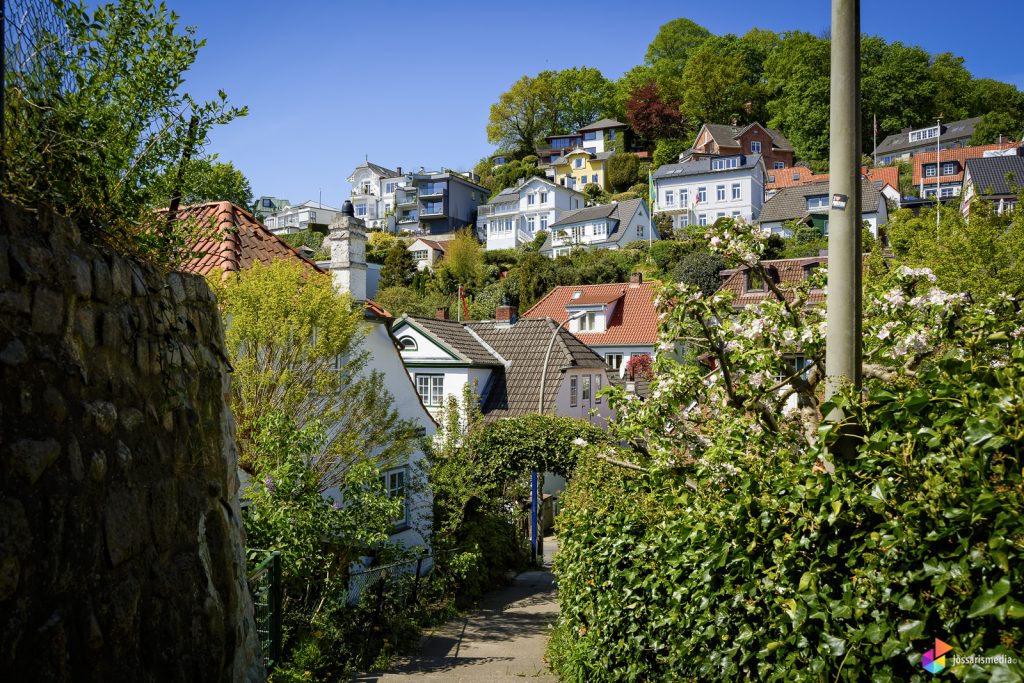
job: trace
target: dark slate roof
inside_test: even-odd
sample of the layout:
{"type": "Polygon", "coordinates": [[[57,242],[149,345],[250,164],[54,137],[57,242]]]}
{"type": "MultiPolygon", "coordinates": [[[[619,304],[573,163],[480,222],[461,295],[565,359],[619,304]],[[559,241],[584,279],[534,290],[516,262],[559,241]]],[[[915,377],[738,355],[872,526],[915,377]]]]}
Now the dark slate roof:
{"type": "MultiPolygon", "coordinates": [[[[880,143],[875,151],[876,154],[884,154],[903,151],[929,145],[933,148],[935,147],[935,140],[910,142],[909,135],[912,131],[929,127],[931,124],[915,128],[907,128],[896,134],[889,135],[880,143]]],[[[976,125],[981,121],[982,117],[976,117],[968,119],[942,124],[941,139],[963,139],[972,137],[976,125]]]]}
{"type": "Polygon", "coordinates": [[[1011,184],[1007,177],[1009,173],[1012,177],[1012,184],[1018,188],[1024,185],[1024,157],[1018,156],[1007,156],[1003,157],[995,157],[968,159],[966,163],[966,170],[969,175],[978,195],[1014,195],[1018,192],[1011,184]]]}
{"type": "MultiPolygon", "coordinates": [[[[479,388],[485,395],[482,410],[487,420],[537,412],[540,382],[544,357],[557,324],[549,318],[539,319],[520,319],[512,326],[503,326],[493,321],[476,321],[465,324],[508,363],[503,370],[495,371],[489,386],[479,388]]],[[[562,327],[552,349],[545,380],[545,410],[554,405],[559,387],[564,378],[563,371],[572,368],[604,368],[605,364],[602,358],[562,327]]]]}
{"type": "MultiPolygon", "coordinates": [[[[762,208],[758,221],[760,223],[783,221],[803,218],[808,215],[807,204],[807,197],[829,193],[829,182],[820,182],[782,188],[766,201],[762,208]]],[[[861,207],[862,213],[872,213],[877,211],[880,203],[884,201],[880,191],[874,187],[871,181],[862,178],[862,188],[861,207]]]]}
{"type": "MultiPolygon", "coordinates": [[[[745,126],[736,126],[721,124],[704,124],[704,126],[719,145],[719,146],[736,147],[736,139],[752,126],[757,124],[752,123],[745,126]]],[[[763,127],[771,136],[774,148],[783,151],[794,151],[792,144],[778,129],[763,127]]]]}
{"type": "Polygon", "coordinates": [[[356,167],[356,169],[365,167],[379,175],[386,178],[397,177],[401,176],[395,171],[371,162],[365,161],[356,167]]]}
{"type": "Polygon", "coordinates": [[[609,218],[620,221],[624,219],[628,220],[634,214],[642,200],[638,198],[616,203],[603,204],[575,210],[567,213],[549,227],[553,228],[565,225],[570,225],[591,220],[609,218]]]}
{"type": "Polygon", "coordinates": [[[489,204],[505,203],[519,200],[520,196],[518,188],[509,187],[504,189],[486,203],[489,204]]]}
{"type": "Polygon", "coordinates": [[[729,157],[740,156],[740,167],[733,168],[712,169],[712,158],[702,158],[674,164],[667,164],[659,167],[652,176],[656,179],[698,175],[714,173],[721,173],[756,167],[761,159],[761,154],[753,154],[749,155],[723,155],[729,157]]]}
{"type": "Polygon", "coordinates": [[[580,133],[593,130],[597,130],[611,128],[628,127],[626,124],[610,118],[602,118],[576,131],[580,133]]]}
{"type": "Polygon", "coordinates": [[[421,317],[406,316],[410,323],[420,328],[459,357],[463,361],[477,366],[502,367],[501,359],[497,358],[487,349],[480,342],[476,337],[467,330],[464,322],[421,317]]]}

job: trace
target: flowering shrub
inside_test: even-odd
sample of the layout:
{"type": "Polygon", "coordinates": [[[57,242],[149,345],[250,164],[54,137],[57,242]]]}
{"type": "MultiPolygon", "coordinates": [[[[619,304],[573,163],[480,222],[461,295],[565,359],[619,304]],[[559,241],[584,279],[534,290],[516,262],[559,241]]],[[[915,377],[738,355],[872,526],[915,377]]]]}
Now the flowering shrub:
{"type": "MultiPolygon", "coordinates": [[[[590,447],[570,484],[560,520],[562,549],[556,560],[562,614],[549,653],[562,677],[574,680],[925,680],[919,657],[939,637],[961,654],[1022,656],[1024,603],[1019,586],[1024,578],[1024,345],[1017,300],[1003,296],[979,302],[940,290],[928,270],[897,267],[871,283],[865,296],[863,393],[846,392],[827,405],[819,392],[824,372],[824,310],[806,305],[811,290],[826,286],[820,273],[793,290],[782,290],[759,260],[765,238],[747,227],[720,220],[707,238],[736,267],[751,268],[777,297],[737,310],[726,291],[707,296],[691,287],[667,285],[658,298],[666,351],[680,338],[699,348],[715,369],[679,363],[665,353],[658,356],[649,400],[611,392],[618,419],[611,428],[622,448],[590,447]],[[857,457],[832,463],[827,450],[836,428],[820,419],[837,405],[861,430],[857,457]],[[630,462],[630,470],[608,463],[630,462]]],[[[949,667],[963,680],[1021,680],[1021,664],[988,668],[964,664],[949,667]]]]}

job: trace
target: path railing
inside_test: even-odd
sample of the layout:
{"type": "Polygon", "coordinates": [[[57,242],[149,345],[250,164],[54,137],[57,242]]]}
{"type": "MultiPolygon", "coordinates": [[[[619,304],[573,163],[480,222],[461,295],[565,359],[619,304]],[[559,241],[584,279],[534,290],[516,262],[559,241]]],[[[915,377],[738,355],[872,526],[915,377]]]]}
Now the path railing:
{"type": "Polygon", "coordinates": [[[248,583],[253,602],[256,627],[266,667],[270,670],[280,658],[282,638],[281,625],[282,608],[281,565],[279,552],[255,551],[256,552],[268,552],[266,556],[248,576],[248,583]]]}

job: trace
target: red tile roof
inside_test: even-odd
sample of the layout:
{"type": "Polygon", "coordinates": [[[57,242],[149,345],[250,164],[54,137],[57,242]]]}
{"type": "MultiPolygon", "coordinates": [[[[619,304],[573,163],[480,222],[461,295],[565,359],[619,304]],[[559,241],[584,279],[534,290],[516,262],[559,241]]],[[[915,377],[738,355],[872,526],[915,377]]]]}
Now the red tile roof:
{"type": "Polygon", "coordinates": [[[647,282],[636,285],[629,283],[560,286],[556,287],[524,314],[525,318],[550,318],[558,322],[564,322],[568,317],[567,305],[579,304],[583,300],[593,303],[607,303],[622,298],[612,315],[605,332],[590,333],[584,332],[575,333],[576,337],[586,345],[636,344],[652,345],[657,343],[658,315],[653,303],[655,284],[647,282]],[[579,299],[573,300],[572,295],[578,291],[584,292],[579,299]]]}
{"type": "Polygon", "coordinates": [[[180,207],[177,213],[177,220],[191,222],[205,234],[192,245],[192,251],[198,255],[184,264],[181,270],[205,276],[218,269],[223,270],[225,275],[247,268],[257,261],[267,264],[279,258],[294,258],[308,266],[314,272],[325,272],[312,261],[271,232],[248,211],[226,201],[180,207]]]}
{"type": "MultiPolygon", "coordinates": [[[[776,169],[770,170],[769,174],[774,176],[775,180],[766,184],[767,190],[774,190],[819,182],[829,181],[829,174],[815,174],[807,167],[793,167],[792,168],[776,169]]],[[[862,167],[862,172],[871,182],[880,182],[884,185],[888,184],[898,191],[899,187],[899,170],[897,166],[872,168],[862,167]]]]}
{"type": "Polygon", "coordinates": [[[430,248],[441,252],[445,252],[446,250],[445,246],[440,242],[433,240],[419,238],[413,242],[417,241],[421,242],[430,248]]]}
{"type": "MultiPolygon", "coordinates": [[[[784,293],[786,299],[790,301],[795,297],[790,290],[804,282],[810,271],[808,267],[817,264],[824,268],[827,264],[827,256],[792,259],[767,260],[762,262],[772,279],[784,293]]],[[[720,273],[726,278],[721,288],[734,293],[733,306],[740,307],[757,303],[775,295],[767,287],[763,290],[747,291],[746,285],[749,268],[740,268],[733,270],[724,270],[720,273]]],[[[823,290],[811,290],[807,299],[807,304],[816,304],[825,301],[825,294],[823,290]]]]}
{"type": "MultiPolygon", "coordinates": [[[[923,177],[924,185],[930,185],[939,182],[962,182],[967,159],[982,158],[987,151],[1005,150],[1020,146],[1021,142],[1006,142],[979,146],[945,149],[941,151],[941,162],[958,161],[958,172],[953,175],[943,175],[939,177],[923,177]]],[[[937,153],[933,152],[920,152],[914,155],[912,181],[914,185],[919,187],[922,181],[924,163],[935,163],[937,153]]]]}

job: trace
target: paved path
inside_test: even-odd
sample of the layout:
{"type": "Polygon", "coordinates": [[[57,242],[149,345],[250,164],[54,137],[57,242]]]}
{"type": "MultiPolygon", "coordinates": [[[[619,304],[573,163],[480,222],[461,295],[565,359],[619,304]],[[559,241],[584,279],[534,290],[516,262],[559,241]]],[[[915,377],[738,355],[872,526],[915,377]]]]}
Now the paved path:
{"type": "Polygon", "coordinates": [[[518,575],[510,586],[485,596],[477,610],[467,617],[456,618],[426,634],[421,641],[417,654],[396,659],[387,673],[358,675],[351,680],[355,683],[399,683],[405,681],[460,683],[523,681],[556,682],[557,678],[551,674],[543,658],[551,625],[557,616],[558,608],[554,578],[549,570],[551,558],[557,548],[557,540],[550,536],[544,540],[545,567],[543,571],[529,571],[518,575]]]}

